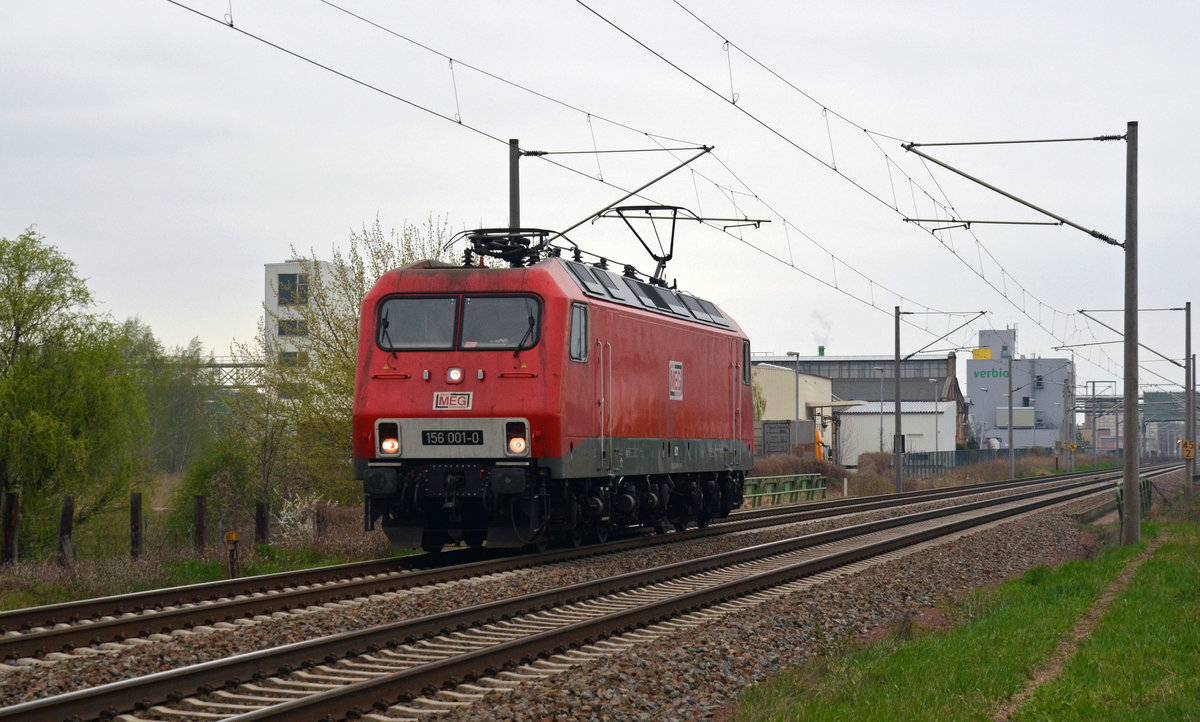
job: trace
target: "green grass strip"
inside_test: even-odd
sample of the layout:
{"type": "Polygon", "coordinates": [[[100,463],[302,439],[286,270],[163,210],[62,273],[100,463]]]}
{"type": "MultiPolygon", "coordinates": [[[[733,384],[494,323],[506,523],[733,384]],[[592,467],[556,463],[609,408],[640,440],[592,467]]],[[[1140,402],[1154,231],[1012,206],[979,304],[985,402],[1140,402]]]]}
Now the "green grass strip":
{"type": "MultiPolygon", "coordinates": [[[[746,692],[737,720],[986,720],[996,706],[1021,689],[1039,663],[1049,656],[1062,638],[1119,573],[1145,546],[1108,549],[1093,561],[1072,561],[1052,570],[1042,566],[1031,570],[1021,578],[977,594],[951,608],[959,627],[906,640],[893,638],[859,650],[824,656],[820,661],[769,679],[746,692]]],[[[1147,523],[1143,533],[1153,536],[1155,527],[1147,523]]]]}
{"type": "Polygon", "coordinates": [[[1197,525],[1169,525],[1170,538],[1145,565],[1070,661],[1060,678],[1038,689],[1013,718],[1018,720],[1200,720],[1200,540],[1197,525]]]}

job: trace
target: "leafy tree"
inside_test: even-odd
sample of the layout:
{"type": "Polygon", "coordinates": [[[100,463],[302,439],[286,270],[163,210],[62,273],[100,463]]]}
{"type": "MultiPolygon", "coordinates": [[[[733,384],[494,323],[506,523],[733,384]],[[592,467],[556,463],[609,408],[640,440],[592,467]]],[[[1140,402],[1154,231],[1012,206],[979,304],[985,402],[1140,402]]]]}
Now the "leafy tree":
{"type": "Polygon", "coordinates": [[[767,405],[765,395],[761,387],[755,378],[752,384],[752,398],[754,421],[761,421],[767,405]]]}
{"type": "Polygon", "coordinates": [[[265,328],[282,320],[276,317],[266,318],[253,342],[233,346],[236,360],[263,366],[262,387],[259,393],[240,392],[227,400],[229,412],[222,417],[221,438],[240,440],[241,457],[254,471],[259,499],[318,495],[353,503],[359,494],[351,479],[351,420],[361,301],[381,274],[419,259],[449,260],[449,222],[431,217],[421,226],[406,223],[400,231],[383,232],[379,219],[352,233],[346,250],[333,246],[330,261],[322,263],[291,250],[302,264],[307,280],[306,302],[292,305],[287,321],[299,321],[307,336],[298,341],[303,349],[300,359],[282,358],[265,328]]]}
{"type": "Polygon", "coordinates": [[[44,518],[64,493],[74,496],[79,524],[123,498],[132,484],[144,478],[143,457],[148,431],[144,404],[137,388],[135,371],[126,354],[127,340],[114,323],[87,311],[92,296],[68,259],[30,228],[15,240],[0,237],[0,491],[20,491],[26,518],[44,518]]]}
{"type": "Polygon", "coordinates": [[[68,312],[86,308],[91,302],[91,295],[84,281],[75,275],[75,264],[56,249],[43,243],[44,238],[30,227],[15,240],[0,237],[0,376],[7,376],[12,367],[39,349],[61,343],[72,326],[68,312]]]}
{"type": "Polygon", "coordinates": [[[149,327],[136,318],[127,320],[120,329],[125,344],[124,349],[126,358],[135,368],[138,388],[146,403],[147,415],[152,422],[145,461],[149,471],[164,473],[182,473],[196,453],[209,443],[213,435],[214,418],[210,408],[214,389],[219,385],[216,373],[206,364],[212,360],[211,355],[206,355],[200,340],[194,337],[186,348],[176,347],[167,353],[149,327]]]}
{"type": "Polygon", "coordinates": [[[232,529],[249,522],[252,515],[252,505],[246,501],[255,497],[255,474],[243,449],[234,440],[216,440],[198,452],[189,466],[181,484],[174,490],[171,502],[172,511],[168,520],[168,529],[178,543],[190,538],[193,521],[194,496],[205,496],[208,501],[206,509],[210,524],[214,529],[232,529]]]}

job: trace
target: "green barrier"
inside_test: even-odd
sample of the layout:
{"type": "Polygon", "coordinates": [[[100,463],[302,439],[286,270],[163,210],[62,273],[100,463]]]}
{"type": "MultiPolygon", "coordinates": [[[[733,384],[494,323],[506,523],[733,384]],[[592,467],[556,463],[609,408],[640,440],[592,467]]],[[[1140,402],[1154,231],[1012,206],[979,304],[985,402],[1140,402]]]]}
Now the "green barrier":
{"type": "MultiPolygon", "coordinates": [[[[1151,490],[1149,477],[1141,476],[1139,479],[1140,508],[1143,515],[1147,513],[1151,507],[1151,490]]],[[[1116,488],[1117,504],[1119,518],[1123,521],[1124,506],[1123,503],[1123,480],[1117,482],[1116,488]]]]}
{"type": "Polygon", "coordinates": [[[744,497],[752,508],[762,507],[765,499],[768,505],[776,505],[782,503],[794,503],[803,500],[810,501],[814,499],[818,491],[822,499],[826,498],[827,482],[819,473],[753,477],[745,478],[745,490],[744,497]]]}

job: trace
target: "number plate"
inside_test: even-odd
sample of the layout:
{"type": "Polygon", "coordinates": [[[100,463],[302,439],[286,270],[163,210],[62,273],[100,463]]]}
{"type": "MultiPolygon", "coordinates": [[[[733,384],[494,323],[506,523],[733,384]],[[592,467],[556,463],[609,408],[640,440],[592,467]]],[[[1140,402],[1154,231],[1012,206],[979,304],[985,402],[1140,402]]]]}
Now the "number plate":
{"type": "Polygon", "coordinates": [[[483,445],[483,434],[481,430],[462,430],[436,431],[424,430],[422,434],[422,444],[432,446],[457,445],[483,445]]]}

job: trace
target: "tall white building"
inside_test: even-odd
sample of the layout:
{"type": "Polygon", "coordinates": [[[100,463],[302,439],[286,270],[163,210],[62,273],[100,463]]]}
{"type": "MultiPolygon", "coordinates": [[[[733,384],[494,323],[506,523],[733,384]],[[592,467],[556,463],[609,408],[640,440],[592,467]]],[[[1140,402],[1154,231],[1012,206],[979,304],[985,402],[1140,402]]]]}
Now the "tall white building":
{"type": "MultiPolygon", "coordinates": [[[[311,279],[306,270],[306,265],[311,269],[312,262],[304,263],[297,260],[290,260],[285,262],[265,264],[264,295],[265,319],[265,332],[270,348],[277,349],[281,360],[299,363],[303,361],[304,345],[308,335],[308,329],[301,310],[308,302],[311,279]]],[[[323,274],[333,265],[325,261],[315,261],[316,267],[323,274]]]]}

